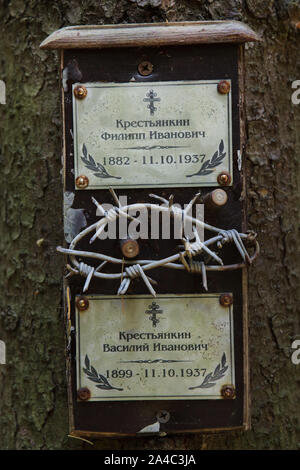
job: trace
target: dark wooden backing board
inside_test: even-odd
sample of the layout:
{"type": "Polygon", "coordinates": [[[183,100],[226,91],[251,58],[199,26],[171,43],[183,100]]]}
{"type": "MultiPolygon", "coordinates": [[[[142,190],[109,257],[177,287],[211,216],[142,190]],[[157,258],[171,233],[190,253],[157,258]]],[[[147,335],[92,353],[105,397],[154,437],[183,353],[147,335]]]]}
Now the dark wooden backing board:
{"type": "MultiPolygon", "coordinates": [[[[241,196],[243,188],[241,172],[238,167],[237,151],[241,149],[240,132],[240,113],[239,68],[240,46],[235,44],[207,44],[201,45],[111,49],[71,49],[63,51],[62,68],[68,67],[68,91],[64,92],[65,144],[65,190],[75,192],[73,208],[84,209],[88,225],[97,221],[95,207],[91,200],[91,195],[103,203],[114,203],[108,190],[75,191],[74,182],[72,95],[72,82],[129,82],[133,77],[137,82],[162,81],[232,79],[232,89],[233,186],[224,188],[228,195],[228,204],[218,211],[205,207],[205,222],[221,228],[242,230],[244,217],[241,196]],[[137,71],[138,64],[146,59],[154,65],[153,74],[143,78],[137,71]]],[[[232,400],[194,400],[98,402],[77,402],[75,333],[71,333],[71,341],[68,353],[69,390],[71,432],[75,435],[97,436],[104,435],[118,436],[135,435],[143,428],[155,422],[157,410],[163,409],[170,412],[171,417],[168,423],[161,424],[160,432],[179,433],[244,428],[248,427],[247,392],[247,342],[245,298],[246,294],[242,270],[225,272],[208,272],[208,293],[232,292],[234,297],[233,313],[236,385],[236,398],[232,400]]],[[[158,294],[177,293],[205,293],[200,276],[182,271],[155,269],[151,274],[159,283],[158,294]]],[[[168,198],[170,194],[174,194],[176,203],[187,204],[196,192],[194,188],[121,189],[118,193],[127,195],[129,204],[135,202],[154,202],[148,197],[151,192],[168,198]]],[[[167,256],[178,244],[178,240],[144,240],[140,242],[141,259],[155,259],[167,256]]],[[[68,285],[71,294],[70,319],[75,328],[75,296],[82,293],[84,279],[74,275],[65,286],[65,292],[68,285]]],[[[120,282],[93,280],[86,294],[116,294],[120,282]]],[[[120,258],[120,248],[117,240],[101,242],[101,251],[120,258]]],[[[241,261],[236,249],[228,246],[222,253],[224,261],[229,264],[241,261]]],[[[148,293],[142,281],[136,280],[130,288],[127,295],[148,293]]],[[[89,250],[88,240],[83,240],[77,247],[89,250]]],[[[208,187],[201,190],[203,195],[214,189],[208,187]]],[[[100,242],[96,241],[92,250],[100,249],[100,242]]]]}

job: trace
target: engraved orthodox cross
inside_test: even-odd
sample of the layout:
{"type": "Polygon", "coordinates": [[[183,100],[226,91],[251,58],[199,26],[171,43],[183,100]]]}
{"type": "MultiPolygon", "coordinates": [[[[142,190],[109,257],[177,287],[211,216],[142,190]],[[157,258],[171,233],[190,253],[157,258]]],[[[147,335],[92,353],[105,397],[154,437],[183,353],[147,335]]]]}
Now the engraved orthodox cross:
{"type": "Polygon", "coordinates": [[[155,302],[152,302],[152,304],[148,306],[149,310],[146,310],[145,313],[151,315],[149,318],[152,322],[153,326],[155,328],[160,321],[157,317],[156,315],[159,314],[163,313],[163,310],[160,310],[160,306],[155,302]]]}
{"type": "Polygon", "coordinates": [[[153,115],[154,115],[154,113],[157,109],[154,104],[156,103],[154,102],[159,102],[162,100],[159,98],[155,98],[157,97],[157,93],[156,93],[152,90],[151,90],[145,95],[148,97],[143,99],[144,102],[149,102],[149,104],[146,108],[150,109],[150,114],[153,115]]]}

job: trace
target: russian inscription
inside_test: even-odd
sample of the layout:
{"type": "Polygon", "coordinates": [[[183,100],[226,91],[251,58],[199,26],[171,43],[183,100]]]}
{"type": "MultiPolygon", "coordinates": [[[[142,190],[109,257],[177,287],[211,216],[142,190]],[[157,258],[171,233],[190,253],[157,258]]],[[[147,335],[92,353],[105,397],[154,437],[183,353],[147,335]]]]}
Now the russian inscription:
{"type": "Polygon", "coordinates": [[[219,304],[219,295],[215,294],[205,295],[159,295],[154,302],[150,296],[131,296],[121,299],[116,296],[89,296],[89,309],[83,312],[77,311],[77,381],[80,388],[88,387],[91,393],[91,401],[178,399],[220,399],[222,386],[229,383],[234,385],[234,355],[232,337],[232,307],[224,308],[219,304]]]}
{"type": "MultiPolygon", "coordinates": [[[[220,94],[216,88],[220,80],[200,81],[131,83],[122,84],[92,83],[83,84],[87,91],[85,98],[78,100],[73,92],[74,145],[75,159],[75,178],[83,174],[89,178],[89,189],[106,188],[112,185],[117,188],[170,186],[168,187],[201,186],[217,186],[217,175],[222,171],[232,172],[231,103],[231,92],[226,95],[220,94]]],[[[73,91],[79,85],[74,83],[73,91]]]]}

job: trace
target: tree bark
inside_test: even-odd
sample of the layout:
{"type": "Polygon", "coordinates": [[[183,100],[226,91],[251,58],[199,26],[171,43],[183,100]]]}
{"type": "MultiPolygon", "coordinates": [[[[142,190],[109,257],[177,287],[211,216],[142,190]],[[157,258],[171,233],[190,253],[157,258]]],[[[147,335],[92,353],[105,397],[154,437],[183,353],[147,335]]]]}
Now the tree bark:
{"type": "Polygon", "coordinates": [[[299,308],[299,201],[300,105],[291,104],[292,82],[300,78],[299,45],[300,30],[295,27],[300,18],[300,1],[218,0],[103,0],[73,1],[1,0],[0,5],[1,52],[0,65],[0,79],[6,83],[6,105],[0,104],[0,157],[1,169],[0,250],[1,254],[0,277],[1,292],[0,309],[0,339],[6,342],[8,364],[0,366],[0,449],[71,449],[90,448],[89,444],[68,437],[68,415],[65,368],[63,314],[61,296],[63,261],[54,248],[63,241],[61,163],[62,120],[60,110],[59,61],[57,52],[40,50],[39,45],[51,32],[67,25],[232,19],[244,21],[263,37],[261,42],[247,45],[245,53],[246,83],[247,145],[243,158],[247,158],[248,214],[249,227],[258,232],[262,255],[249,272],[250,358],[251,362],[252,430],[248,432],[221,434],[95,441],[93,449],[300,449],[299,367],[291,363],[291,342],[300,333],[299,308]]]}

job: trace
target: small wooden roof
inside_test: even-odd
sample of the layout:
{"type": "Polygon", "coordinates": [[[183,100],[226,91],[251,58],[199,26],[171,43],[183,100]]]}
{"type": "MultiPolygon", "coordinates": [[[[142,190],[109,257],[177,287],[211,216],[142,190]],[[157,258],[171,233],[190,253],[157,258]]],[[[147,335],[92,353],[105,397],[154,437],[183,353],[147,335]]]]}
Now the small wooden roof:
{"type": "Polygon", "coordinates": [[[158,23],[138,24],[104,25],[94,26],[76,26],[66,27],[56,31],[46,38],[39,46],[43,49],[79,49],[122,47],[159,46],[166,45],[183,45],[217,43],[241,43],[260,40],[259,36],[249,27],[242,22],[234,21],[202,21],[200,22],[158,23]]]}

